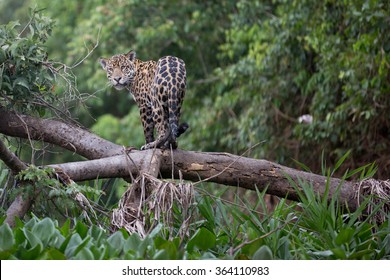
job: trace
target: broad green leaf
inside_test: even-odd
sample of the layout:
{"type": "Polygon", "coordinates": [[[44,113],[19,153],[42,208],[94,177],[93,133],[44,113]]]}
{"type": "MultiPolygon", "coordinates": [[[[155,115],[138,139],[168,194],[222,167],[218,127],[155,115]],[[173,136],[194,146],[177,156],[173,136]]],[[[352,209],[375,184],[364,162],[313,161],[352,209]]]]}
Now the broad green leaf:
{"type": "Polygon", "coordinates": [[[73,255],[77,255],[79,251],[80,251],[86,247],[90,244],[90,240],[91,238],[92,237],[88,236],[81,242],[83,243],[79,244],[73,253],[73,255]]]}
{"type": "Polygon", "coordinates": [[[94,260],[94,256],[90,249],[84,247],[73,257],[72,258],[72,259],[79,260],[94,260]]]}
{"type": "MultiPolygon", "coordinates": [[[[5,214],[4,216],[0,217],[0,226],[3,224],[6,219],[6,218],[5,214]]],[[[20,221],[20,219],[17,220],[20,221]]]]}
{"type": "Polygon", "coordinates": [[[27,245],[27,240],[25,235],[23,231],[23,227],[19,227],[19,228],[14,229],[14,236],[16,244],[20,245],[25,246],[26,243],[27,245]]]}
{"type": "Polygon", "coordinates": [[[123,249],[125,253],[126,252],[130,250],[135,251],[137,251],[140,245],[143,241],[139,236],[137,233],[134,233],[129,236],[129,237],[124,243],[124,245],[123,249]]]}
{"type": "Polygon", "coordinates": [[[254,255],[254,254],[261,246],[265,245],[265,240],[263,239],[256,239],[255,241],[251,242],[250,243],[243,246],[241,250],[241,254],[243,254],[249,257],[254,255]]]}
{"type": "Polygon", "coordinates": [[[334,248],[330,250],[334,253],[334,256],[338,259],[342,260],[347,259],[346,252],[346,251],[341,248],[334,248]]]}
{"type": "Polygon", "coordinates": [[[92,246],[89,248],[91,251],[93,255],[95,260],[101,260],[105,259],[105,254],[107,250],[107,247],[103,245],[99,246],[101,247],[92,246]]]}
{"type": "Polygon", "coordinates": [[[20,25],[19,21],[10,21],[6,26],[6,27],[8,30],[12,30],[16,28],[14,27],[20,26],[20,25]]]}
{"type": "Polygon", "coordinates": [[[24,227],[30,229],[32,229],[35,224],[39,221],[37,217],[33,216],[30,220],[27,221],[29,222],[26,222],[24,227]]]}
{"type": "Polygon", "coordinates": [[[45,253],[46,256],[45,259],[52,260],[66,260],[66,256],[61,252],[58,249],[54,248],[49,248],[45,253]]]}
{"type": "Polygon", "coordinates": [[[217,259],[217,258],[213,253],[209,252],[205,252],[205,253],[201,255],[200,259],[204,260],[208,260],[217,259]]]}
{"type": "Polygon", "coordinates": [[[86,236],[88,232],[88,227],[79,220],[78,220],[75,226],[75,231],[79,234],[82,239],[84,239],[86,236]]]}
{"type": "Polygon", "coordinates": [[[278,239],[277,257],[283,259],[291,259],[290,245],[290,241],[288,237],[289,236],[283,236],[283,237],[278,239]]]}
{"type": "MultiPolygon", "coordinates": [[[[83,241],[78,233],[75,233],[71,235],[68,242],[67,241],[66,239],[63,245],[65,244],[67,245],[65,250],[64,253],[65,254],[67,258],[71,258],[74,254],[74,253],[77,248],[82,242],[83,241]]],[[[61,249],[59,250],[63,251],[61,249]]],[[[60,247],[62,248],[63,246],[60,247]]]]}
{"type": "Polygon", "coordinates": [[[146,257],[147,252],[149,248],[153,246],[153,239],[152,239],[148,236],[147,236],[140,243],[137,252],[136,250],[137,256],[137,258],[142,259],[146,257]]]}
{"type": "Polygon", "coordinates": [[[40,258],[42,253],[43,249],[42,243],[38,243],[32,248],[27,250],[23,250],[21,253],[21,254],[20,258],[24,260],[35,260],[40,258]]]}
{"type": "Polygon", "coordinates": [[[44,219],[40,221],[34,225],[31,231],[37,238],[39,238],[45,247],[47,246],[54,233],[56,230],[54,224],[52,220],[48,218],[44,218],[44,219]]]}
{"type": "Polygon", "coordinates": [[[31,248],[34,248],[38,245],[40,245],[40,248],[43,248],[43,245],[41,240],[34,234],[29,230],[26,228],[24,228],[23,231],[24,235],[25,235],[27,240],[30,245],[31,248]]]}
{"type": "Polygon", "coordinates": [[[30,90],[30,86],[27,80],[25,80],[27,79],[23,77],[19,77],[14,81],[13,86],[13,87],[17,86],[21,86],[27,89],[28,90],[30,90]]]}
{"type": "Polygon", "coordinates": [[[11,251],[4,251],[0,250],[0,260],[7,260],[15,258],[11,251]]]}
{"type": "Polygon", "coordinates": [[[101,228],[95,225],[93,225],[89,228],[88,232],[88,236],[89,235],[93,238],[95,243],[99,245],[103,242],[102,241],[106,236],[106,232],[101,228]]]}
{"type": "Polygon", "coordinates": [[[7,223],[6,223],[0,226],[0,251],[6,251],[11,249],[14,245],[15,244],[14,235],[11,229],[7,223]]]}
{"type": "Polygon", "coordinates": [[[166,239],[163,243],[161,239],[158,245],[156,245],[156,249],[159,249],[159,257],[153,256],[153,259],[176,259],[177,252],[177,248],[173,241],[167,240],[166,239]],[[162,252],[160,251],[164,251],[164,255],[162,252]]]}
{"type": "Polygon", "coordinates": [[[203,227],[197,230],[197,231],[192,238],[188,241],[187,248],[190,252],[191,251],[195,248],[197,248],[203,250],[207,250],[214,247],[215,246],[216,238],[214,234],[206,228],[204,227],[203,227]]]}
{"type": "Polygon", "coordinates": [[[109,245],[108,250],[109,256],[110,258],[115,257],[117,257],[122,250],[123,250],[125,242],[122,232],[120,232],[118,231],[111,235],[107,240],[107,244],[109,245]]]}
{"type": "Polygon", "coordinates": [[[149,237],[153,239],[161,230],[163,228],[163,224],[161,223],[159,223],[152,231],[149,235],[149,237]]]}
{"type": "Polygon", "coordinates": [[[170,258],[169,253],[165,250],[158,250],[154,256],[153,257],[154,260],[169,260],[170,258]]]}
{"type": "Polygon", "coordinates": [[[271,250],[267,245],[263,245],[254,253],[252,259],[255,260],[271,260],[273,259],[273,255],[271,250]]]}
{"type": "Polygon", "coordinates": [[[343,244],[348,244],[352,239],[354,235],[355,231],[354,229],[350,228],[344,228],[346,229],[342,229],[338,234],[335,240],[335,244],[339,246],[343,244]]]}
{"type": "Polygon", "coordinates": [[[70,223],[71,223],[70,219],[67,219],[64,223],[62,227],[61,226],[60,230],[63,236],[68,236],[68,235],[70,231],[70,223]]]}

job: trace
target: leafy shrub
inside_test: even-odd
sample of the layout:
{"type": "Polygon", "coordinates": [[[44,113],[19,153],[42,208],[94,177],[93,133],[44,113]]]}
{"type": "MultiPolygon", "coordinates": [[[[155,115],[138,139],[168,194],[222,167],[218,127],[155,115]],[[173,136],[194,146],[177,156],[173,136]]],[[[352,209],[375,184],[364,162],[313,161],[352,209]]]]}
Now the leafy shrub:
{"type": "Polygon", "coordinates": [[[43,107],[46,107],[54,101],[55,97],[53,93],[54,77],[54,69],[49,67],[48,55],[46,50],[43,46],[50,34],[54,23],[50,18],[43,16],[35,11],[32,11],[32,16],[30,22],[23,28],[17,28],[20,26],[19,22],[11,22],[5,25],[0,26],[0,105],[4,106],[8,108],[18,109],[22,111],[37,111],[44,115],[43,107]]]}

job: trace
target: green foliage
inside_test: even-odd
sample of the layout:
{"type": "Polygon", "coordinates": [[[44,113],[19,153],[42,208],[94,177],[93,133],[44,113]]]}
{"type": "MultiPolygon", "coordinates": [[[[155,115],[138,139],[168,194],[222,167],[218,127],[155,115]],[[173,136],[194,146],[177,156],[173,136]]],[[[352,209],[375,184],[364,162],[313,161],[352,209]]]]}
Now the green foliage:
{"type": "Polygon", "coordinates": [[[389,258],[388,253],[387,245],[382,242],[388,239],[389,234],[388,222],[379,227],[377,227],[365,221],[361,221],[361,216],[369,201],[368,199],[364,201],[356,212],[350,214],[342,215],[335,195],[329,203],[326,198],[321,198],[313,192],[313,187],[306,183],[302,183],[303,193],[300,193],[300,198],[303,202],[299,204],[304,210],[300,218],[302,227],[311,230],[300,234],[301,241],[310,244],[307,253],[310,258],[329,259],[372,259],[389,258]],[[377,239],[382,240],[377,243],[377,239]]]}
{"type": "Polygon", "coordinates": [[[54,170],[51,168],[39,168],[35,166],[31,165],[29,167],[24,170],[23,170],[17,174],[16,179],[24,181],[30,181],[36,183],[37,186],[51,186],[57,184],[57,180],[50,178],[50,176],[54,174],[54,170]]]}
{"type": "Polygon", "coordinates": [[[22,29],[19,22],[9,22],[8,24],[0,26],[0,106],[16,109],[23,111],[38,112],[42,115],[44,114],[42,106],[48,103],[52,103],[55,98],[52,91],[54,79],[53,70],[46,67],[48,53],[43,45],[47,40],[51,32],[53,25],[53,20],[40,14],[33,9],[30,22],[22,29]]]}
{"type": "MultiPolygon", "coordinates": [[[[31,165],[27,168],[15,176],[16,183],[16,187],[7,189],[5,187],[2,189],[4,197],[8,201],[12,201],[19,193],[25,198],[28,196],[33,196],[35,201],[31,209],[36,215],[57,218],[61,216],[79,217],[80,220],[84,220],[90,223],[93,221],[98,224],[102,224],[108,219],[105,215],[105,211],[94,205],[99,202],[104,193],[102,189],[85,185],[80,185],[68,180],[66,177],[62,178],[60,174],[55,173],[55,170],[51,168],[41,168],[31,165]],[[101,212],[98,217],[95,211],[96,207],[101,212]]],[[[108,209],[107,203],[101,202],[108,209]]],[[[1,172],[6,174],[9,172],[1,172]]]]}
{"type": "MultiPolygon", "coordinates": [[[[368,161],[378,160],[376,155],[381,153],[380,162],[385,162],[388,154],[388,142],[382,140],[387,137],[389,118],[387,111],[389,104],[388,94],[390,87],[388,76],[390,54],[389,1],[364,1],[274,1],[270,4],[265,2],[241,1],[237,4],[238,13],[233,18],[231,26],[226,33],[226,42],[220,46],[220,57],[231,60],[229,67],[220,67],[215,72],[220,78],[220,82],[216,84],[215,110],[207,125],[211,133],[211,139],[219,139],[219,144],[230,150],[245,148],[263,140],[268,140],[257,153],[283,162],[297,155],[318,172],[320,168],[315,165],[322,151],[326,148],[328,160],[332,161],[351,148],[359,166],[368,161]],[[310,124],[301,124],[296,121],[302,114],[312,114],[314,121],[310,124]]],[[[386,166],[382,166],[384,174],[387,172],[386,166]]]]}
{"type": "MultiPolygon", "coordinates": [[[[243,206],[226,202],[217,197],[212,199],[208,196],[198,196],[195,212],[196,216],[189,228],[188,236],[181,238],[167,235],[163,223],[156,226],[152,232],[144,238],[135,233],[129,235],[126,231],[120,230],[112,234],[97,225],[88,226],[76,219],[72,221],[68,219],[61,227],[56,221],[49,218],[39,219],[34,216],[26,223],[18,220],[16,227],[12,229],[6,224],[0,224],[0,259],[175,259],[341,259],[390,259],[390,229],[388,221],[379,226],[371,224],[359,217],[368,202],[364,201],[355,213],[342,214],[337,206],[336,195],[329,204],[323,199],[318,197],[308,184],[303,183],[299,185],[303,190],[301,194],[300,210],[295,203],[287,203],[282,199],[272,214],[260,213],[256,209],[262,209],[261,203],[250,207],[248,202],[243,206]]],[[[176,233],[181,225],[180,217],[176,217],[177,221],[171,225],[176,228],[176,233]]],[[[258,193],[258,198],[262,199],[264,194],[258,193]]]]}

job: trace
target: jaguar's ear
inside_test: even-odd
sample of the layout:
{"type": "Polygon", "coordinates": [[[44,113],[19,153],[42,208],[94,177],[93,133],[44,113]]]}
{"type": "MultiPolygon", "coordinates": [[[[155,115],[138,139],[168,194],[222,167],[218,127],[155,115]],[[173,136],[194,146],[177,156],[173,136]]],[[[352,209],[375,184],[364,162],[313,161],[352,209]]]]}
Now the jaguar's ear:
{"type": "Polygon", "coordinates": [[[126,56],[129,60],[133,62],[136,58],[136,52],[132,50],[126,54],[126,56]]]}
{"type": "Polygon", "coordinates": [[[107,59],[103,58],[101,58],[100,57],[99,62],[104,70],[106,70],[107,59]]]}

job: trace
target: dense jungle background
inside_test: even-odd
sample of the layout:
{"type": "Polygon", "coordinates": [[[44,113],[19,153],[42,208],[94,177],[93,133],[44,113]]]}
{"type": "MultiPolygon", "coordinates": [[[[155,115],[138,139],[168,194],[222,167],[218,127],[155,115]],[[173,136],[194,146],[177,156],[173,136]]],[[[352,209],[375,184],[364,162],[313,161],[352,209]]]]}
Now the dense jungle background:
{"type": "MultiPolygon", "coordinates": [[[[390,2],[385,0],[269,1],[227,1],[87,0],[83,1],[61,0],[0,0],[0,75],[7,75],[3,64],[10,52],[21,68],[29,69],[13,80],[2,79],[0,83],[0,105],[24,113],[47,118],[54,117],[76,121],[102,137],[120,145],[141,147],[144,140],[137,106],[125,91],[119,92],[109,86],[105,74],[98,62],[99,58],[135,50],[140,60],[156,60],[163,55],[176,55],[187,63],[188,86],[181,119],[190,124],[190,129],[179,140],[179,147],[186,150],[224,152],[240,155],[255,145],[246,156],[273,161],[287,166],[310,169],[314,173],[324,173],[324,162],[328,168],[344,160],[334,173],[339,176],[365,165],[375,163],[376,172],[371,175],[378,179],[390,179],[390,2]],[[43,73],[33,63],[47,59],[61,67],[62,74],[43,73]]],[[[312,213],[311,220],[298,231],[286,221],[292,221],[296,205],[280,203],[273,214],[253,216],[262,204],[257,202],[244,211],[239,206],[230,219],[232,207],[221,202],[223,190],[213,194],[214,199],[204,197],[198,201],[198,211],[202,219],[194,225],[192,236],[185,249],[165,232],[156,240],[157,233],[142,242],[151,246],[134,245],[137,238],[122,231],[108,242],[126,243],[131,250],[118,252],[110,247],[102,258],[209,258],[213,257],[234,258],[387,258],[390,251],[388,222],[376,231],[377,238],[367,233],[374,227],[351,218],[347,223],[319,201],[322,213],[312,213]],[[322,223],[315,229],[319,242],[309,233],[307,242],[300,241],[304,232],[312,230],[317,216],[328,215],[334,222],[322,223]],[[255,239],[269,231],[276,231],[264,239],[255,239]],[[326,238],[330,226],[336,235],[326,238]],[[200,243],[204,239],[213,240],[211,244],[200,243]],[[232,223],[233,229],[230,233],[227,226],[232,223]]],[[[100,228],[91,233],[81,221],[47,220],[37,214],[46,212],[43,206],[33,211],[41,218],[32,218],[27,226],[20,221],[19,228],[33,231],[34,226],[44,223],[57,234],[84,246],[74,251],[57,249],[31,256],[15,250],[18,239],[8,247],[10,253],[1,256],[56,258],[64,257],[95,258],[99,254],[82,242],[89,233],[100,243],[100,228]]],[[[0,136],[24,160],[38,165],[78,160],[75,155],[41,143],[30,143],[0,136]]],[[[102,197],[89,188],[108,190],[126,186],[126,181],[88,182],[85,187],[92,197],[102,197]]],[[[8,171],[0,162],[0,188],[8,184],[8,171]]],[[[118,202],[119,193],[102,199],[107,207],[118,202]]],[[[245,204],[249,205],[265,194],[256,193],[245,204]]],[[[19,232],[2,226],[1,230],[10,236],[19,232]]],[[[47,245],[51,240],[45,239],[42,243],[47,245]]],[[[2,208],[7,205],[2,198],[2,208]]]]}

